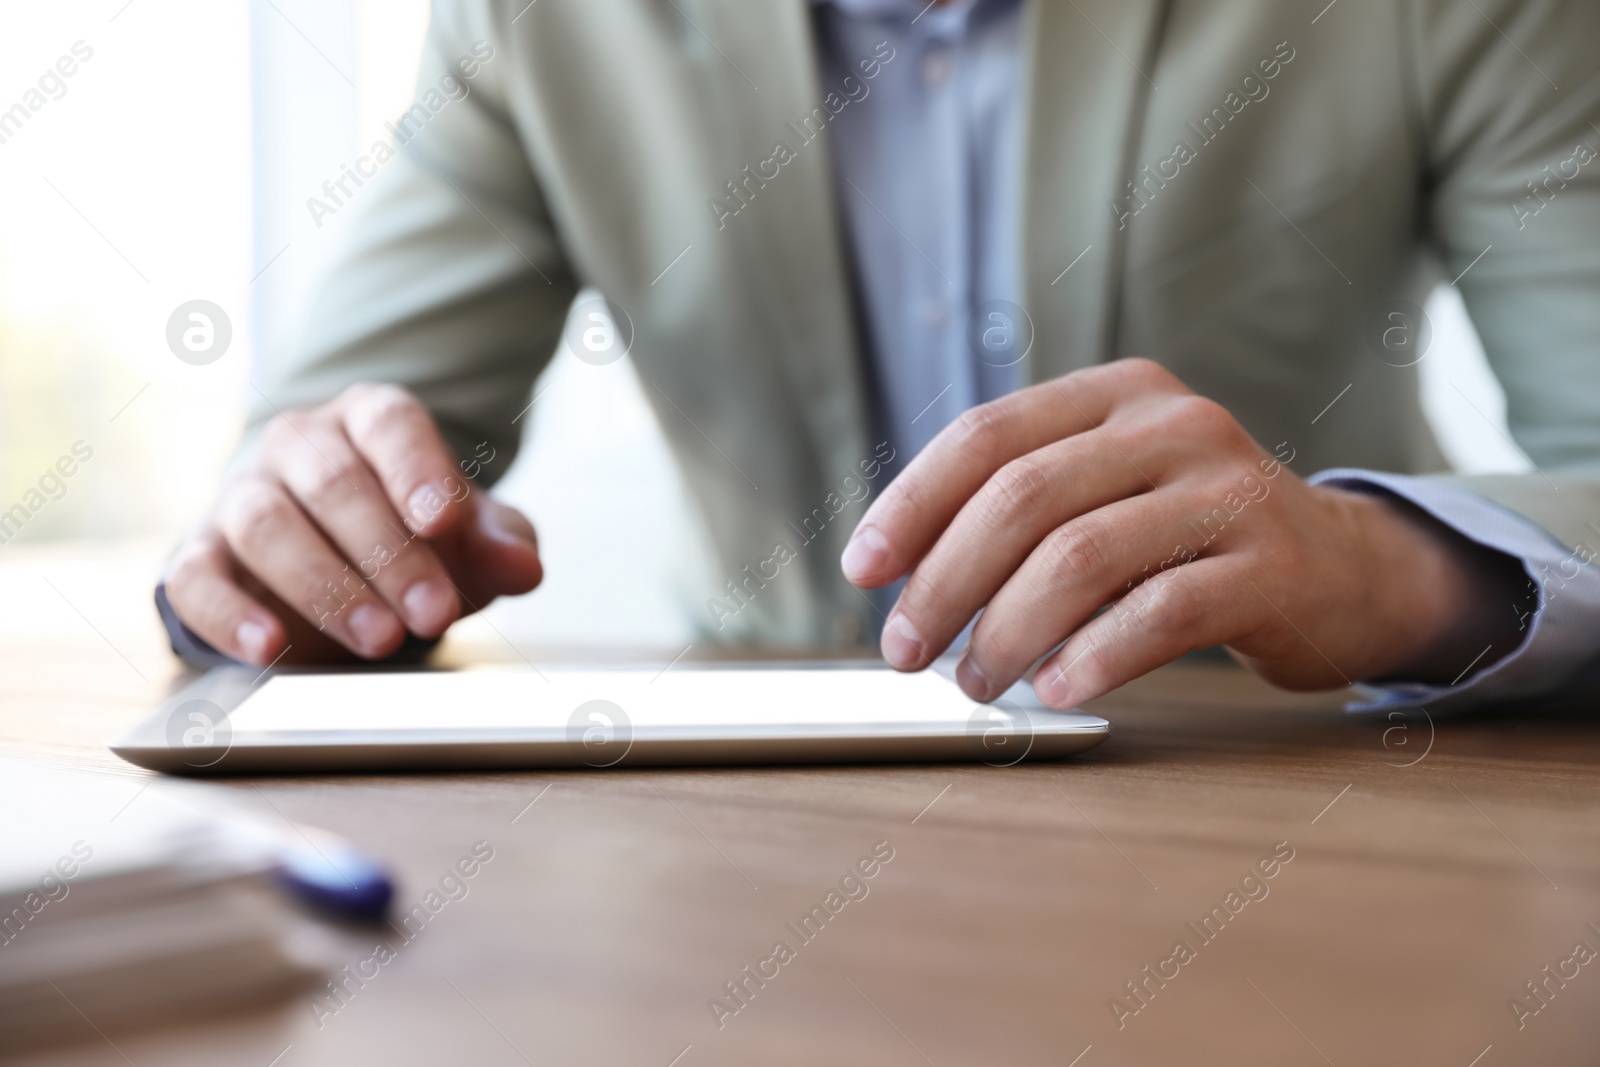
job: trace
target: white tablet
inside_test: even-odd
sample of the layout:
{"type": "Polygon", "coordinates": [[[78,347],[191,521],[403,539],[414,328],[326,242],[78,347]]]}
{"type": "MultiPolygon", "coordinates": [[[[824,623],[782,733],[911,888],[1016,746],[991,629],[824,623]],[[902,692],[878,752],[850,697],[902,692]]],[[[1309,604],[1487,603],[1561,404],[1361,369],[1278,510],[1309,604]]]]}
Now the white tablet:
{"type": "Polygon", "coordinates": [[[264,676],[243,667],[212,670],[110,746],[134,764],[163,772],[189,774],[378,770],[966,760],[1001,765],[1071,755],[1103,742],[1110,730],[1105,719],[1003,701],[977,705],[936,670],[908,675],[868,665],[790,664],[629,668],[483,667],[455,670],[273,671],[264,676]]]}

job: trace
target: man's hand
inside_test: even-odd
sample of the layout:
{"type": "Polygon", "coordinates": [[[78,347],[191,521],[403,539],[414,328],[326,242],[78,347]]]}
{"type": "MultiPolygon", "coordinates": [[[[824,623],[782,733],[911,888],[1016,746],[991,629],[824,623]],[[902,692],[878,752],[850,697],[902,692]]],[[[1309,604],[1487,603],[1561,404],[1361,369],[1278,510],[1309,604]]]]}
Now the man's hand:
{"type": "Polygon", "coordinates": [[[174,554],[163,576],[169,601],[189,629],[229,656],[258,665],[272,663],[291,644],[294,651],[284,662],[386,657],[397,650],[408,631],[422,637],[438,637],[454,620],[499,595],[527,592],[543,576],[534,531],[524,516],[469,485],[422,403],[397,386],[361,384],[321,407],[287,413],[266,425],[256,462],[228,479],[211,514],[174,554]]]}
{"type": "Polygon", "coordinates": [[[978,701],[994,699],[1060,643],[1035,674],[1034,691],[1049,706],[1067,708],[1105,693],[1191,650],[1223,644],[1256,673],[1281,686],[1310,690],[1387,677],[1449,682],[1473,664],[1482,667],[1515,646],[1516,602],[1528,582],[1518,561],[1468,541],[1408,504],[1384,497],[1308,486],[1258,445],[1222,406],[1194,394],[1155,362],[1129,359],[1071,374],[971,410],[940,434],[873,503],[841,557],[845,576],[859,587],[879,587],[911,575],[883,630],[882,654],[898,670],[926,667],[982,611],[956,675],[965,691],[978,701]]]}

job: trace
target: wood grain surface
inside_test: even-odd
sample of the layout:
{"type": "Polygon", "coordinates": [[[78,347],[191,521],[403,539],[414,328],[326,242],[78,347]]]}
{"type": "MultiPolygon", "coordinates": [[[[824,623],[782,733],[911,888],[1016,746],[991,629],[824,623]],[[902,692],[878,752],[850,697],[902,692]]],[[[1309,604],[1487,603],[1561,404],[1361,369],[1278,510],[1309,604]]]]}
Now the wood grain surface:
{"type": "MultiPolygon", "coordinates": [[[[1163,670],[1091,706],[1114,723],[1113,739],[1087,756],[1054,764],[683,770],[269,778],[223,783],[249,802],[347,835],[398,872],[398,913],[417,905],[474,846],[494,854],[409,940],[388,936],[392,960],[336,1001],[317,989],[252,1012],[157,1029],[97,1031],[88,1019],[78,1040],[10,1062],[85,1065],[579,1064],[696,1067],[713,1064],[1377,1065],[1589,1064],[1600,1061],[1600,962],[1578,963],[1577,944],[1600,950],[1600,740],[1591,708],[1513,709],[1461,718],[1350,716],[1339,694],[1280,694],[1226,664],[1184,664],[1163,670]],[[840,881],[877,850],[872,877],[840,881]]],[[[155,558],[149,546],[13,551],[0,564],[0,745],[8,755],[126,777],[130,798],[147,775],[106,752],[105,741],[145,714],[180,678],[147,605],[155,558]]],[[[551,658],[553,651],[453,642],[445,655],[456,661],[551,658]]],[[[373,956],[377,934],[341,934],[351,967],[373,956]]],[[[681,650],[637,654],[664,664],[681,650]]]]}

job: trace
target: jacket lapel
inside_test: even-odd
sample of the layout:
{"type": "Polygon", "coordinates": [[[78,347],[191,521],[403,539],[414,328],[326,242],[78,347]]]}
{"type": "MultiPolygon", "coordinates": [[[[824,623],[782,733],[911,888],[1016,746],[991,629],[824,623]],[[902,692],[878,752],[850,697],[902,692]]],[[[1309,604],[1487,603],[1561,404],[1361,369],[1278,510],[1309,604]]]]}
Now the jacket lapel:
{"type": "MultiPolygon", "coordinates": [[[[1147,98],[1160,89],[1154,60],[1170,0],[1030,0],[1025,15],[1023,185],[1020,204],[1025,305],[1035,324],[1033,380],[1044,380],[1115,356],[1116,320],[1126,237],[1112,209],[1131,173],[1147,98]]],[[[780,138],[796,149],[799,158],[782,169],[783,200],[769,192],[727,228],[750,296],[772,329],[767,339],[782,360],[809,429],[817,473],[850,468],[865,450],[867,404],[827,136],[798,145],[785,125],[821,104],[814,38],[808,0],[679,0],[714,46],[699,59],[720,69],[714,78],[728,122],[724,136],[730,159],[765,159],[780,138]]]]}
{"type": "Polygon", "coordinates": [[[720,65],[727,127],[722,135],[729,157],[751,163],[770,157],[778,141],[794,149],[795,157],[720,236],[732,241],[746,293],[766,327],[761,341],[778,353],[810,434],[815,475],[829,483],[864,459],[867,410],[862,368],[827,133],[802,141],[790,126],[822,104],[810,7],[806,0],[698,0],[707,22],[701,26],[728,58],[713,51],[705,62],[720,65]]]}
{"type": "Polygon", "coordinates": [[[1037,382],[1115,357],[1118,304],[1126,237],[1111,208],[1130,176],[1148,95],[1160,90],[1154,59],[1170,0],[1032,0],[1024,39],[1033,42],[1024,76],[1028,86],[1023,139],[1022,254],[1025,303],[1036,329],[1030,375],[1037,382]]]}

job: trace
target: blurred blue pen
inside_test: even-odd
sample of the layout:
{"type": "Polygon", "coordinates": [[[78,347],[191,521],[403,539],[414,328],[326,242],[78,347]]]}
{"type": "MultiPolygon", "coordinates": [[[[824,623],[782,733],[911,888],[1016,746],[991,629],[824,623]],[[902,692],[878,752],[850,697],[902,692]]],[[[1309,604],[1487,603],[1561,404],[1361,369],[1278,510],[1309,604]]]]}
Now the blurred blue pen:
{"type": "Polygon", "coordinates": [[[278,883],[292,896],[313,908],[347,919],[375,922],[385,917],[393,897],[394,887],[388,874],[379,864],[365,856],[344,840],[313,828],[300,827],[307,840],[298,843],[289,841],[282,842],[274,870],[278,883]]]}

